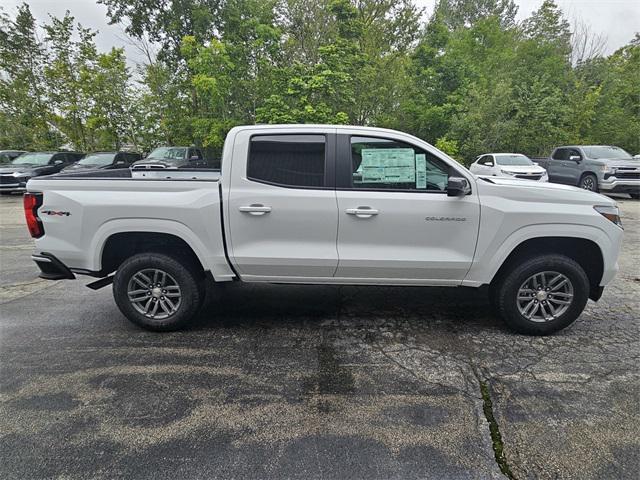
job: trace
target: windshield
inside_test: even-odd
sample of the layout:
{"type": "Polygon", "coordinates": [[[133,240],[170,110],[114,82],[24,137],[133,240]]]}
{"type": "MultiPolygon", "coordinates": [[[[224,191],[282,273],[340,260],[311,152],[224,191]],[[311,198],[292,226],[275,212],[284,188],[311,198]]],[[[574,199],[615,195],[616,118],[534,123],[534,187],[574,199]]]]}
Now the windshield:
{"type": "Polygon", "coordinates": [[[186,148],[182,147],[160,147],[152,151],[148,158],[159,159],[181,159],[185,158],[186,148]]]}
{"type": "Polygon", "coordinates": [[[519,154],[515,154],[511,155],[495,155],[496,160],[499,165],[518,166],[528,166],[533,165],[533,162],[527,157],[523,155],[519,154]]]}
{"type": "Polygon", "coordinates": [[[14,159],[11,163],[14,165],[22,165],[26,164],[31,165],[47,165],[54,154],[50,153],[25,153],[14,159]]]}
{"type": "Polygon", "coordinates": [[[633,157],[627,152],[621,148],[613,146],[594,146],[590,147],[583,147],[583,149],[588,158],[595,159],[632,159],[633,157]]]}
{"type": "Polygon", "coordinates": [[[112,153],[100,153],[98,154],[90,154],[85,157],[78,162],[78,164],[83,165],[95,165],[100,166],[109,165],[113,163],[114,158],[116,154],[112,153]]]}

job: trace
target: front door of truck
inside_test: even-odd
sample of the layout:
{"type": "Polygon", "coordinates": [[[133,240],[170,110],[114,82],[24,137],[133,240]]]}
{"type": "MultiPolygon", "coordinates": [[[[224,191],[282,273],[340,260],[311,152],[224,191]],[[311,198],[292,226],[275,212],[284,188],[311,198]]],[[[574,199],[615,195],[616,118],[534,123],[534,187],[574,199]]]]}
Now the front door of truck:
{"type": "Polygon", "coordinates": [[[241,276],[249,280],[294,281],[333,276],[338,262],[336,243],[338,218],[334,185],[334,151],[335,137],[333,133],[310,127],[308,133],[301,134],[299,128],[292,134],[273,134],[267,129],[262,133],[241,131],[235,139],[231,172],[231,187],[227,207],[230,236],[230,253],[241,276]]]}
{"type": "Polygon", "coordinates": [[[337,196],[339,216],[338,241],[339,262],[336,277],[367,283],[459,284],[464,278],[472,263],[478,232],[480,209],[477,192],[461,197],[448,197],[446,191],[449,176],[468,176],[433,152],[397,139],[391,134],[387,137],[362,136],[355,131],[352,135],[338,135],[337,174],[337,196]]]}

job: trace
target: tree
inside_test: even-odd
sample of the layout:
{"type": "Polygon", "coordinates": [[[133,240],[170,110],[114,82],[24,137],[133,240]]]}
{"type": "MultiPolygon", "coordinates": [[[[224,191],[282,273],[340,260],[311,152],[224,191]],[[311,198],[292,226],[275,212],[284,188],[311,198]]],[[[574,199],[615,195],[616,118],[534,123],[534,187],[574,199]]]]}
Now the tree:
{"type": "Polygon", "coordinates": [[[46,53],[36,34],[36,23],[27,3],[18,6],[16,18],[12,20],[5,15],[0,16],[0,148],[20,148],[31,149],[52,148],[60,142],[59,135],[49,125],[50,112],[46,105],[45,83],[43,71],[46,60],[46,53]]]}

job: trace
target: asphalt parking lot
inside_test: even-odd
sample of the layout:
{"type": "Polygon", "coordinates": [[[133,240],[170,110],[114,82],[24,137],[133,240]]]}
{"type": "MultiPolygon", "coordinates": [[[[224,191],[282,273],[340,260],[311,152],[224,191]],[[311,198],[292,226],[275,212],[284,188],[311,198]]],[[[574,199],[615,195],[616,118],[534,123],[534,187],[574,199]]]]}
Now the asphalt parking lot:
{"type": "Polygon", "coordinates": [[[492,315],[483,290],[301,286],[230,286],[223,291],[224,303],[211,305],[189,331],[166,334],[147,333],[129,324],[117,310],[108,287],[95,292],[84,287],[88,280],[48,282],[37,279],[37,267],[29,260],[32,244],[23,221],[20,196],[0,197],[0,478],[13,478],[275,478],[514,478],[637,479],[640,468],[640,202],[618,198],[626,231],[618,276],[598,303],[591,302],[574,326],[552,337],[538,338],[510,334],[492,315]]]}

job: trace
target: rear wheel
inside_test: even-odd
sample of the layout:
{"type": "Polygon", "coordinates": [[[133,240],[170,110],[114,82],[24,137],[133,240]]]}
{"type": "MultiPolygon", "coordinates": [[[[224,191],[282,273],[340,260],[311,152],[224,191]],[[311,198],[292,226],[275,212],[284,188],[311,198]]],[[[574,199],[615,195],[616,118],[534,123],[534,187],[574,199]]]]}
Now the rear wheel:
{"type": "Polygon", "coordinates": [[[585,174],[580,181],[580,188],[584,189],[589,191],[598,192],[598,188],[597,179],[595,175],[591,174],[585,174]]]}
{"type": "Polygon", "coordinates": [[[182,328],[194,317],[201,305],[204,298],[203,280],[196,268],[189,263],[161,253],[146,253],[135,255],[124,261],[115,274],[113,286],[114,298],[120,310],[130,321],[143,328],[155,331],[169,331],[182,328]]]}
{"type": "Polygon", "coordinates": [[[585,272],[577,262],[563,255],[548,254],[534,257],[516,265],[500,279],[496,283],[492,288],[492,302],[499,314],[508,326],[519,333],[538,335],[547,335],[567,327],[577,319],[584,309],[589,295],[589,281],[585,272]]]}

